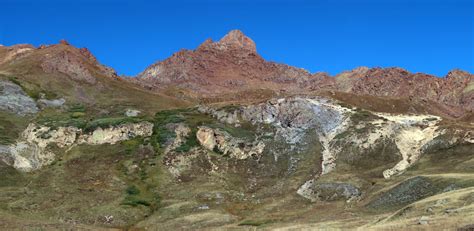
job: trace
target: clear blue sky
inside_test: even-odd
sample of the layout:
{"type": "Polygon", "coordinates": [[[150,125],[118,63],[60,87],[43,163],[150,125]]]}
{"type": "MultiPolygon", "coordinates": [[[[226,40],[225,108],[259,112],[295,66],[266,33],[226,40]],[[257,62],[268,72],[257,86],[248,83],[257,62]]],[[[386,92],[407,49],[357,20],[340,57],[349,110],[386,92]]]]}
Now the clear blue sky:
{"type": "Polygon", "coordinates": [[[333,74],[359,66],[382,67],[399,66],[413,72],[423,72],[443,77],[450,69],[459,68],[474,73],[474,0],[356,0],[324,1],[215,0],[189,1],[91,0],[65,1],[55,0],[0,0],[0,44],[9,45],[20,43],[30,43],[35,45],[56,43],[64,38],[77,47],[88,47],[101,62],[116,69],[119,74],[135,75],[156,61],[164,59],[182,48],[194,49],[207,38],[218,39],[233,29],[240,29],[256,42],[258,52],[266,59],[304,68],[312,72],[323,71],[333,74]]]}

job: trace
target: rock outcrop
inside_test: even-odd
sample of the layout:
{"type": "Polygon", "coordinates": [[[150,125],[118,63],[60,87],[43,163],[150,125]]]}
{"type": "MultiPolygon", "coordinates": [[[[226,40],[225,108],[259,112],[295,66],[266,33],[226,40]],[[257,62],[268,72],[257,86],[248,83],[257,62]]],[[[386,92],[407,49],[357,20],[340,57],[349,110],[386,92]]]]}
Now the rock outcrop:
{"type": "Polygon", "coordinates": [[[336,75],[334,79],[335,83],[334,90],[354,93],[358,95],[366,95],[386,97],[396,97],[405,98],[408,100],[429,100],[441,103],[448,106],[459,107],[472,111],[474,109],[473,104],[474,98],[474,75],[464,71],[458,70],[452,70],[443,78],[439,78],[431,75],[420,73],[412,73],[401,68],[370,68],[362,67],[336,75]]]}
{"type": "Polygon", "coordinates": [[[345,183],[318,183],[314,180],[310,180],[300,187],[297,192],[299,195],[304,197],[314,202],[319,201],[324,201],[345,200],[348,202],[352,201],[360,197],[361,193],[359,189],[351,184],[345,183]]]}
{"type": "Polygon", "coordinates": [[[219,42],[215,43],[207,42],[203,43],[200,48],[203,48],[203,46],[207,46],[207,48],[213,46],[221,50],[230,50],[234,49],[241,50],[239,49],[246,50],[251,53],[256,53],[256,45],[253,40],[248,37],[245,35],[239,30],[233,30],[226,34],[219,42]]]}
{"type": "Polygon", "coordinates": [[[62,51],[62,52],[55,54],[47,59],[45,59],[41,65],[45,73],[58,73],[56,72],[62,73],[68,76],[74,80],[83,81],[87,83],[92,84],[96,83],[96,79],[79,57],[73,55],[67,51],[62,51]]]}
{"type": "Polygon", "coordinates": [[[322,98],[306,98],[296,97],[284,99],[272,100],[262,104],[244,107],[241,112],[242,119],[255,123],[272,124],[277,130],[276,135],[283,138],[290,145],[299,143],[306,134],[311,131],[316,133],[323,148],[322,159],[322,174],[327,174],[335,168],[338,154],[344,145],[354,146],[363,152],[372,148],[378,143],[388,139],[393,140],[403,159],[397,165],[383,172],[384,177],[388,178],[401,173],[419,159],[425,145],[443,133],[438,128],[439,117],[427,115],[394,115],[383,113],[373,113],[360,111],[340,106],[337,102],[322,98]],[[346,143],[337,142],[337,137],[345,136],[346,143]],[[358,120],[371,115],[371,119],[358,120]],[[355,133],[351,131],[360,131],[355,133]]]}
{"type": "Polygon", "coordinates": [[[0,81],[0,110],[8,111],[9,112],[22,116],[29,114],[33,114],[38,112],[38,108],[34,100],[25,93],[21,87],[11,82],[7,81],[0,81]]]}
{"type": "MultiPolygon", "coordinates": [[[[274,129],[273,138],[277,142],[283,142],[289,146],[288,155],[304,150],[307,146],[307,136],[313,136],[317,137],[322,147],[321,171],[317,173],[299,188],[298,193],[309,199],[313,200],[321,194],[320,190],[328,190],[324,184],[315,188],[316,180],[322,175],[327,174],[337,169],[338,160],[350,165],[356,160],[366,158],[372,158],[367,155],[381,146],[392,150],[389,155],[393,155],[394,166],[381,172],[380,175],[386,178],[401,174],[408,168],[417,162],[426,151],[438,147],[449,147],[456,144],[471,143],[472,136],[470,132],[447,130],[438,126],[442,118],[431,115],[412,115],[381,113],[367,111],[356,108],[342,106],[339,102],[325,98],[317,97],[291,97],[287,98],[273,99],[262,103],[238,107],[220,109],[202,106],[197,109],[201,112],[208,114],[222,122],[237,126],[242,123],[250,123],[256,126],[269,125],[274,129]]],[[[243,153],[239,150],[233,151],[238,145],[222,145],[228,143],[232,143],[226,134],[221,131],[206,127],[201,127],[197,133],[197,137],[203,147],[209,150],[226,150],[230,153],[243,153]]],[[[269,152],[277,158],[282,153],[274,152],[269,152]]],[[[335,191],[344,190],[333,185],[335,191]]]]}
{"type": "Polygon", "coordinates": [[[187,138],[190,134],[191,130],[188,126],[183,123],[180,123],[176,124],[169,124],[166,128],[174,132],[176,137],[170,141],[170,143],[166,146],[165,151],[165,153],[168,153],[174,150],[184,143],[185,143],[187,138]]]}
{"type": "Polygon", "coordinates": [[[216,109],[212,107],[209,107],[204,105],[200,105],[197,109],[200,113],[208,114],[219,121],[223,123],[232,124],[236,126],[240,126],[240,122],[239,117],[237,111],[234,111],[230,113],[228,111],[216,109]]]}
{"type": "Polygon", "coordinates": [[[98,128],[91,133],[83,134],[82,130],[75,127],[64,127],[52,128],[35,124],[31,124],[22,132],[21,136],[17,142],[9,146],[0,146],[0,160],[8,164],[21,171],[27,172],[35,170],[50,164],[54,161],[56,154],[51,151],[49,145],[53,144],[60,148],[70,147],[76,144],[88,144],[92,145],[103,144],[112,144],[139,136],[150,136],[153,131],[153,124],[146,122],[121,125],[104,129],[98,128]]]}
{"type": "Polygon", "coordinates": [[[139,123],[132,123],[115,126],[107,128],[98,128],[94,130],[91,134],[83,134],[78,137],[77,143],[82,144],[82,143],[89,144],[114,144],[121,141],[127,140],[134,137],[141,136],[145,137],[150,136],[153,132],[153,124],[148,122],[141,122],[139,123]]]}
{"type": "Polygon", "coordinates": [[[134,109],[127,109],[124,114],[126,115],[124,116],[131,117],[137,117],[141,112],[141,111],[134,109]]]}
{"type": "Polygon", "coordinates": [[[33,50],[34,52],[34,48],[32,45],[26,44],[17,44],[19,45],[9,46],[1,46],[0,49],[0,65],[4,64],[5,63],[10,62],[23,57],[28,56],[33,50]]]}
{"type": "Polygon", "coordinates": [[[394,140],[396,145],[402,156],[402,160],[392,168],[384,171],[383,174],[385,178],[389,178],[394,175],[402,173],[406,169],[415,163],[421,156],[424,146],[438,136],[442,134],[438,129],[437,123],[440,121],[440,117],[430,116],[408,116],[410,115],[398,116],[378,114],[379,115],[387,120],[390,126],[389,130],[394,134],[394,140]]]}
{"type": "Polygon", "coordinates": [[[271,100],[265,103],[247,106],[242,109],[242,118],[255,124],[257,123],[270,124],[276,128],[276,137],[284,140],[294,148],[302,147],[300,143],[305,135],[309,132],[313,132],[318,136],[319,140],[323,147],[323,153],[322,168],[323,174],[331,171],[335,166],[335,162],[336,154],[339,148],[331,147],[331,142],[335,136],[348,127],[351,110],[343,107],[330,100],[323,98],[307,98],[295,97],[293,98],[279,99],[271,100]]]}
{"type": "Polygon", "coordinates": [[[206,149],[227,155],[232,158],[239,159],[246,159],[252,157],[259,158],[265,148],[265,144],[263,142],[255,140],[254,142],[250,143],[240,139],[231,136],[227,133],[218,129],[214,129],[207,127],[200,127],[196,134],[196,136],[201,145],[206,149]]]}
{"type": "Polygon", "coordinates": [[[54,108],[58,108],[62,107],[65,103],[67,101],[63,98],[53,99],[46,99],[42,98],[37,101],[38,105],[42,108],[50,107],[54,108]]]}

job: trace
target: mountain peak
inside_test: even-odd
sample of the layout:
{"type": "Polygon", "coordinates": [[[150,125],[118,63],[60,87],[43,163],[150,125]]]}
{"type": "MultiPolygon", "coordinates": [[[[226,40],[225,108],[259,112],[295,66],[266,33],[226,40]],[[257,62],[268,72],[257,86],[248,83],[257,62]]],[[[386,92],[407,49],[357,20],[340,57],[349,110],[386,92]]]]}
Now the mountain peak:
{"type": "Polygon", "coordinates": [[[245,35],[242,31],[238,30],[232,30],[223,37],[218,43],[219,44],[227,48],[239,48],[247,50],[254,52],[256,52],[256,46],[254,41],[245,35]]]}

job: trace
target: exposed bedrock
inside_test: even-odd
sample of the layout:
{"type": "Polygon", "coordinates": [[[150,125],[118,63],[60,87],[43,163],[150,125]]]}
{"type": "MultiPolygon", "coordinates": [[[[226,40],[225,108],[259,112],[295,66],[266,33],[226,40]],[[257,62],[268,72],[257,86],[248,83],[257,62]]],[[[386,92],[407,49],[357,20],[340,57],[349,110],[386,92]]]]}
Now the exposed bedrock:
{"type": "Polygon", "coordinates": [[[38,108],[34,100],[25,93],[21,87],[11,82],[7,81],[0,81],[0,110],[10,112],[22,116],[30,114],[38,113],[38,108]]]}
{"type": "MultiPolygon", "coordinates": [[[[472,143],[472,134],[463,130],[454,131],[451,129],[440,127],[439,123],[442,119],[436,116],[428,115],[394,114],[372,112],[346,106],[334,100],[318,97],[291,97],[287,98],[273,99],[262,103],[235,108],[234,110],[205,107],[201,106],[199,111],[209,114],[223,122],[239,126],[242,123],[248,122],[256,126],[263,126],[270,125],[274,130],[274,141],[286,144],[289,148],[285,151],[289,154],[304,151],[308,146],[308,140],[303,138],[310,136],[322,145],[322,159],[320,163],[320,171],[312,176],[310,180],[300,187],[299,194],[305,194],[307,198],[313,200],[315,194],[313,185],[319,176],[329,173],[337,168],[337,163],[343,163],[350,166],[374,169],[380,166],[386,166],[385,170],[378,174],[386,178],[401,174],[409,167],[416,163],[425,152],[462,143],[472,143]],[[445,136],[446,132],[452,135],[445,136]]],[[[211,149],[215,146],[214,139],[204,139],[203,145],[211,149]]],[[[268,154],[277,156],[282,154],[275,151],[268,154]]],[[[267,141],[267,149],[273,150],[267,141]]],[[[209,137],[213,137],[212,133],[209,137]]]]}
{"type": "Polygon", "coordinates": [[[83,133],[83,131],[75,127],[64,127],[52,128],[35,124],[30,124],[22,133],[16,143],[6,146],[0,146],[0,160],[8,164],[21,171],[28,172],[38,169],[53,162],[56,155],[49,147],[50,144],[53,144],[60,148],[70,147],[76,144],[89,144],[93,145],[102,144],[113,144],[139,136],[150,136],[153,131],[153,124],[146,122],[125,124],[107,128],[98,128],[90,133],[83,133]]]}

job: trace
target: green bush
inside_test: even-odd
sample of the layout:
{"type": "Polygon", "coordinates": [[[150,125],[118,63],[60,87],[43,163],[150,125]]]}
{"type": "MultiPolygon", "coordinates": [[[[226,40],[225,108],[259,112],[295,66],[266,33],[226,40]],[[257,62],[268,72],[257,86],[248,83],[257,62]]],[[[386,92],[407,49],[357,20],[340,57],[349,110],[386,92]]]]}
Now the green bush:
{"type": "Polygon", "coordinates": [[[194,147],[196,147],[200,145],[199,142],[194,134],[198,133],[197,132],[197,127],[193,127],[189,136],[187,137],[186,142],[185,142],[180,146],[175,149],[176,152],[188,152],[194,147]]]}
{"type": "Polygon", "coordinates": [[[111,117],[109,118],[102,118],[94,120],[88,123],[85,129],[86,132],[90,132],[100,127],[101,128],[106,128],[123,124],[130,123],[135,123],[143,121],[143,119],[142,118],[134,117],[111,117]]]}
{"type": "Polygon", "coordinates": [[[139,205],[147,206],[151,206],[151,203],[149,201],[139,198],[138,198],[134,196],[127,196],[123,202],[122,201],[122,205],[127,205],[135,207],[139,205]]]}
{"type": "Polygon", "coordinates": [[[69,112],[83,112],[83,114],[86,110],[85,106],[81,104],[74,104],[76,105],[72,105],[69,109],[69,112]]]}
{"type": "Polygon", "coordinates": [[[126,193],[129,195],[136,195],[140,194],[140,190],[134,185],[130,185],[132,186],[128,186],[126,189],[126,193]]]}

